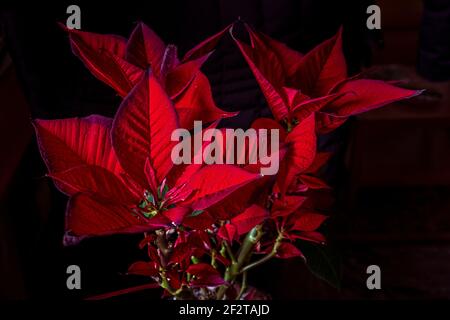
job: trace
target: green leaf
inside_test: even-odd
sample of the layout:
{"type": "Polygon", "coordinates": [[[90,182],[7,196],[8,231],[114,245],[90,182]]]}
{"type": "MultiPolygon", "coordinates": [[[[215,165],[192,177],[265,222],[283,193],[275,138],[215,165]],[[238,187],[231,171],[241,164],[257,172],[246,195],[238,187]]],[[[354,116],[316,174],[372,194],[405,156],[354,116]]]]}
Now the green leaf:
{"type": "Polygon", "coordinates": [[[153,195],[149,193],[147,196],[147,201],[155,205],[155,200],[153,195]]]}
{"type": "Polygon", "coordinates": [[[198,216],[204,212],[203,210],[196,210],[192,212],[191,217],[194,217],[198,216]]]}
{"type": "Polygon", "coordinates": [[[335,288],[340,289],[341,287],[341,258],[337,250],[331,247],[317,244],[305,241],[298,241],[298,247],[304,255],[306,259],[306,264],[309,269],[314,275],[323,280],[335,288]]]}
{"type": "Polygon", "coordinates": [[[164,199],[166,195],[169,190],[169,189],[168,185],[165,185],[162,192],[161,198],[164,199]]]}

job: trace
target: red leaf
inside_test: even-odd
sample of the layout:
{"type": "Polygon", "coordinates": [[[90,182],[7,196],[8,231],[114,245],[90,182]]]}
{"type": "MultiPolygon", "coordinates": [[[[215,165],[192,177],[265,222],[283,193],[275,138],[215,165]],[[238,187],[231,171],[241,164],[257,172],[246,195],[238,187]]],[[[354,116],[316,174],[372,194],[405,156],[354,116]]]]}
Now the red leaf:
{"type": "Polygon", "coordinates": [[[77,30],[78,29],[69,29],[63,24],[59,24],[69,35],[70,40],[72,45],[81,50],[79,53],[83,55],[82,59],[86,58],[87,59],[91,57],[95,58],[95,55],[103,51],[106,51],[120,57],[125,57],[127,39],[116,35],[109,35],[99,34],[77,30]]]}
{"type": "Polygon", "coordinates": [[[280,142],[284,142],[286,138],[286,130],[276,121],[272,119],[268,118],[258,118],[253,122],[251,127],[256,130],[263,129],[269,129],[267,130],[277,129],[279,130],[280,138],[280,142]]]}
{"type": "Polygon", "coordinates": [[[293,116],[296,120],[300,122],[307,118],[313,113],[318,111],[325,107],[325,106],[338,98],[340,96],[337,94],[332,94],[317,98],[305,100],[293,106],[292,109],[293,116]]]}
{"type": "Polygon", "coordinates": [[[335,116],[331,114],[323,112],[321,112],[316,114],[316,129],[318,134],[325,134],[330,132],[338,128],[346,122],[348,118],[347,116],[335,116]]]}
{"type": "Polygon", "coordinates": [[[128,270],[128,274],[133,275],[137,275],[151,277],[158,275],[158,270],[157,266],[155,262],[146,262],[138,261],[131,265],[128,270]]]}
{"type": "Polygon", "coordinates": [[[324,245],[326,243],[326,239],[321,233],[317,232],[302,232],[299,234],[291,234],[288,236],[292,239],[297,239],[314,242],[320,244],[324,245]]]}
{"type": "Polygon", "coordinates": [[[305,201],[308,198],[301,196],[285,196],[280,199],[275,201],[273,204],[271,211],[271,216],[274,217],[283,217],[288,215],[292,213],[298,209],[305,201]]]}
{"type": "MultiPolygon", "coordinates": [[[[110,138],[111,119],[99,116],[91,116],[86,118],[76,118],[60,120],[38,120],[34,121],[34,125],[37,137],[39,148],[43,159],[48,169],[51,174],[66,171],[73,168],[86,165],[92,165],[101,167],[116,175],[120,175],[123,171],[116,157],[116,155],[111,145],[110,138]]],[[[59,186],[63,192],[69,193],[73,193],[73,190],[59,186]]]]}
{"type": "Polygon", "coordinates": [[[238,114],[237,112],[225,112],[217,107],[213,99],[209,82],[205,75],[200,72],[198,72],[183,93],[174,100],[175,107],[180,120],[180,128],[192,129],[194,125],[194,121],[201,121],[204,123],[212,122],[222,118],[232,117],[238,114]]]}
{"type": "Polygon", "coordinates": [[[192,245],[197,248],[201,248],[206,251],[210,251],[211,249],[211,240],[210,240],[208,232],[204,231],[192,231],[191,233],[190,231],[188,238],[188,242],[192,245]]]}
{"type": "Polygon", "coordinates": [[[80,166],[68,170],[48,175],[57,182],[65,190],[71,190],[70,195],[73,195],[77,193],[83,193],[94,194],[101,197],[106,200],[112,200],[119,203],[130,205],[136,204],[139,200],[125,185],[119,178],[109,171],[99,166],[80,166]]]}
{"type": "Polygon", "coordinates": [[[151,73],[147,72],[142,80],[124,100],[117,113],[113,124],[112,133],[112,142],[120,162],[130,176],[144,185],[146,185],[146,181],[144,173],[145,164],[148,158],[155,171],[157,182],[161,183],[172,167],[171,154],[173,143],[171,139],[172,132],[178,128],[177,123],[177,117],[170,100],[156,79],[151,73]]]}
{"type": "Polygon", "coordinates": [[[184,218],[183,222],[183,226],[185,226],[191,229],[196,230],[204,230],[212,226],[212,225],[215,221],[208,212],[204,211],[206,212],[201,213],[200,215],[194,216],[189,215],[184,218]]]}
{"type": "Polygon", "coordinates": [[[422,93],[422,91],[403,89],[378,80],[356,79],[352,79],[344,81],[335,88],[336,92],[341,94],[340,97],[333,101],[317,115],[317,130],[321,133],[326,133],[338,127],[344,123],[349,116],[355,115],[375,109],[397,101],[413,97],[422,93]]]}
{"type": "Polygon", "coordinates": [[[180,225],[186,215],[193,210],[189,208],[177,206],[177,207],[168,210],[164,212],[164,216],[165,216],[173,223],[177,225],[180,225]]]}
{"type": "Polygon", "coordinates": [[[268,211],[264,208],[258,205],[253,205],[245,210],[244,212],[238,215],[231,220],[231,223],[236,226],[237,231],[238,235],[242,235],[247,233],[251,230],[257,225],[261,223],[266,219],[267,219],[269,215],[268,211]]]}
{"type": "Polygon", "coordinates": [[[286,142],[288,145],[288,151],[280,167],[280,171],[278,177],[278,184],[282,193],[286,192],[296,176],[306,170],[312,163],[315,157],[316,151],[316,143],[315,126],[314,113],[312,115],[297,125],[286,137],[286,142]]]}
{"type": "Polygon", "coordinates": [[[197,59],[205,55],[210,53],[216,47],[218,43],[225,33],[229,31],[231,25],[229,25],[221,31],[210,37],[204,40],[193,48],[187,52],[182,60],[184,62],[188,62],[186,61],[197,59]]]}
{"type": "Polygon", "coordinates": [[[183,263],[185,261],[189,261],[191,258],[192,253],[194,248],[188,243],[187,242],[183,242],[175,246],[175,247],[171,255],[169,263],[172,264],[178,263],[179,264],[183,263]]]}
{"type": "Polygon", "coordinates": [[[144,71],[116,55],[104,52],[102,58],[108,63],[109,69],[107,74],[105,74],[104,78],[100,79],[114,89],[122,98],[126,96],[139,81],[141,80],[144,75],[144,71]]]}
{"type": "Polygon", "coordinates": [[[126,60],[143,69],[147,69],[150,66],[154,74],[159,78],[162,64],[166,50],[166,46],[162,40],[158,37],[156,33],[143,23],[141,22],[135,28],[130,37],[126,46],[126,60]]]}
{"type": "Polygon", "coordinates": [[[343,94],[322,111],[331,113],[337,116],[346,116],[355,115],[375,109],[396,101],[416,96],[423,91],[403,89],[378,80],[359,79],[353,80],[351,79],[344,82],[337,87],[336,91],[343,94]]]}
{"type": "Polygon", "coordinates": [[[277,253],[276,257],[282,259],[288,259],[298,257],[305,259],[303,255],[299,249],[292,244],[287,242],[283,242],[277,251],[277,253]]]}
{"type": "Polygon", "coordinates": [[[79,194],[72,197],[69,201],[66,214],[66,229],[69,234],[76,236],[101,236],[119,233],[141,233],[153,229],[145,224],[133,215],[131,209],[119,204],[114,203],[110,201],[104,201],[98,198],[94,200],[92,197],[84,194],[79,194]]]}
{"type": "Polygon", "coordinates": [[[192,60],[177,66],[168,72],[165,78],[165,88],[169,96],[174,99],[182,93],[190,84],[193,80],[196,75],[200,72],[200,69],[204,63],[209,57],[209,54],[195,60],[192,60]]]}
{"type": "Polygon", "coordinates": [[[219,286],[225,284],[225,282],[218,271],[208,264],[202,263],[190,265],[186,272],[196,277],[197,278],[193,280],[189,283],[193,287],[212,287],[219,286]]]}
{"type": "Polygon", "coordinates": [[[124,98],[143,74],[140,69],[124,60],[126,49],[126,39],[115,35],[104,35],[80,31],[75,29],[64,28],[69,34],[73,53],[80,59],[94,76],[111,87],[116,90],[119,95],[124,98]]]}
{"type": "Polygon", "coordinates": [[[223,199],[207,209],[216,220],[228,220],[240,213],[250,206],[255,203],[262,203],[266,200],[272,186],[273,180],[271,176],[266,176],[259,179],[255,180],[236,190],[223,199]]]}
{"type": "Polygon", "coordinates": [[[256,51],[263,52],[269,50],[275,54],[283,68],[285,77],[290,77],[296,70],[303,56],[302,54],[290,48],[283,43],[276,40],[263,33],[251,29],[246,23],[246,27],[249,33],[254,47],[256,51]]]}
{"type": "Polygon", "coordinates": [[[237,227],[234,224],[228,223],[223,225],[219,228],[217,235],[218,237],[223,239],[230,243],[238,239],[237,227]]]}
{"type": "Polygon", "coordinates": [[[299,231],[310,232],[317,230],[328,217],[320,214],[312,213],[302,213],[297,216],[296,217],[292,227],[291,230],[299,231]]]}
{"type": "Polygon", "coordinates": [[[291,81],[295,88],[299,88],[305,93],[310,96],[315,97],[327,95],[332,88],[339,82],[347,78],[347,67],[342,48],[342,28],[340,28],[337,34],[330,39],[320,44],[303,57],[291,81]]]}
{"type": "Polygon", "coordinates": [[[266,99],[275,119],[279,120],[279,121],[287,117],[288,113],[288,109],[282,96],[279,91],[278,91],[283,84],[283,71],[278,59],[275,54],[267,50],[263,52],[256,50],[234,37],[231,29],[231,33],[233,38],[247,62],[255,77],[266,99]]]}
{"type": "Polygon", "coordinates": [[[206,130],[211,129],[215,129],[217,126],[219,121],[215,121],[205,129],[200,130],[194,134],[191,140],[191,150],[193,150],[193,154],[191,156],[191,164],[185,164],[173,165],[168,177],[168,181],[170,185],[180,186],[184,184],[189,181],[193,174],[194,174],[203,167],[203,163],[195,163],[195,159],[198,157],[202,157],[202,152],[205,147],[206,143],[204,141],[202,148],[196,151],[195,148],[195,142],[198,139],[202,140],[203,135],[206,130]]]}
{"type": "MultiPolygon", "coordinates": [[[[299,178],[300,182],[309,189],[317,190],[322,189],[330,189],[330,187],[327,183],[320,179],[316,177],[308,175],[300,175],[299,178]]],[[[302,189],[301,187],[300,185],[300,189],[302,189]]]]}
{"type": "Polygon", "coordinates": [[[203,210],[223,199],[238,189],[261,177],[259,174],[255,174],[231,165],[208,165],[199,170],[196,174],[194,174],[188,183],[188,187],[195,191],[189,202],[195,210],[203,210]]]}
{"type": "Polygon", "coordinates": [[[157,283],[152,283],[139,286],[124,289],[107,293],[96,296],[89,297],[84,300],[91,301],[96,301],[105,300],[116,297],[124,295],[128,295],[132,293],[134,293],[145,290],[152,289],[160,288],[160,285],[157,283]]]}

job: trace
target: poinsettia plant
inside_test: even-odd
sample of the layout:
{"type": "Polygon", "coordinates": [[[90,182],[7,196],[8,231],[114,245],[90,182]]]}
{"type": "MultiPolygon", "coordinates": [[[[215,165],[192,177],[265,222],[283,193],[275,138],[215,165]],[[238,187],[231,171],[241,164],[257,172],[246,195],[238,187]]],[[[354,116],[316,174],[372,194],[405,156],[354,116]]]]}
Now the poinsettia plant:
{"type": "MultiPolygon", "coordinates": [[[[317,151],[317,136],[335,130],[350,117],[420,93],[380,81],[364,79],[359,76],[349,78],[342,48],[342,31],[304,55],[244,24],[250,43],[236,37],[233,24],[197,45],[180,59],[174,45],[167,45],[145,24],[139,23],[128,39],[113,35],[103,35],[67,29],[73,50],[95,77],[112,87],[123,100],[113,120],[96,114],[89,117],[57,120],[35,120],[34,125],[42,157],[57,188],[68,196],[64,243],[69,246],[90,237],[138,233],[143,235],[139,247],[147,252],[148,259],[131,264],[128,273],[141,276],[163,288],[164,296],[179,299],[251,299],[262,298],[247,284],[248,272],[271,259],[306,258],[297,245],[300,240],[324,246],[327,240],[318,230],[327,219],[318,204],[320,193],[330,188],[318,174],[330,157],[329,153],[317,151]],[[209,125],[196,134],[217,126],[221,118],[234,117],[237,113],[225,112],[216,106],[207,77],[200,70],[223,36],[231,36],[253,73],[267,101],[274,118],[256,118],[251,128],[277,130],[278,149],[270,151],[281,161],[276,175],[260,174],[261,162],[252,163],[226,164],[222,161],[212,164],[194,162],[175,164],[171,156],[175,143],[171,135],[178,129],[192,130],[197,120],[209,125]]],[[[239,147],[245,153],[252,147],[248,142],[239,147]]]]}

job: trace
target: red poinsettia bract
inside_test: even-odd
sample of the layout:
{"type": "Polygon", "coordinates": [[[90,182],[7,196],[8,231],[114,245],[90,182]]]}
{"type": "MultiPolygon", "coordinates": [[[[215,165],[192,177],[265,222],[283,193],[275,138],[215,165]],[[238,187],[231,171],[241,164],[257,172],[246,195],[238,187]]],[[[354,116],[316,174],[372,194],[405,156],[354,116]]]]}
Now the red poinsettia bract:
{"type": "MultiPolygon", "coordinates": [[[[351,116],[403,99],[418,95],[420,91],[406,90],[384,82],[348,76],[342,48],[342,31],[304,55],[246,25],[250,40],[249,45],[234,36],[233,24],[197,45],[180,60],[175,46],[166,44],[146,25],[139,23],[128,40],[114,35],[101,35],[68,29],[73,51],[96,77],[113,88],[123,99],[114,119],[96,115],[88,117],[58,120],[38,120],[34,122],[41,154],[57,187],[70,197],[66,214],[66,244],[76,242],[85,237],[104,236],[119,233],[144,233],[140,247],[147,250],[148,260],[135,262],[128,270],[129,274],[148,277],[163,287],[165,296],[193,299],[249,299],[259,296],[247,285],[247,272],[272,258],[306,258],[296,245],[297,241],[310,241],[322,246],[327,240],[318,230],[327,219],[320,204],[329,187],[319,174],[332,154],[316,150],[318,136],[336,129],[351,116]],[[171,139],[172,133],[178,128],[192,129],[195,120],[216,124],[222,118],[235,115],[218,109],[213,100],[208,80],[200,69],[221,38],[229,33],[252,71],[271,109],[274,118],[256,118],[251,127],[259,133],[260,129],[279,133],[279,148],[271,152],[280,160],[278,173],[273,176],[260,176],[261,163],[219,164],[172,164],[171,153],[175,143],[171,139]]],[[[245,154],[258,147],[249,141],[238,147],[245,154]]]]}

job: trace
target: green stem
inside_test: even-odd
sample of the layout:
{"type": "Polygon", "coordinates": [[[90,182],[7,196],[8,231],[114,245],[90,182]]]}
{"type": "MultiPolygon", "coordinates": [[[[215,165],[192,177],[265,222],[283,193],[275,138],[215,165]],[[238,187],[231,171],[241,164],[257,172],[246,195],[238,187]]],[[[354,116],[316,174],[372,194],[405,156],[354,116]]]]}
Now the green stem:
{"type": "Polygon", "coordinates": [[[168,291],[171,295],[176,297],[183,291],[182,287],[175,291],[170,285],[165,274],[165,272],[164,270],[160,270],[161,283],[161,287],[168,291]]]}
{"type": "MultiPolygon", "coordinates": [[[[240,270],[250,257],[252,253],[254,247],[260,240],[263,235],[262,226],[258,225],[251,230],[247,235],[239,251],[237,261],[235,258],[233,263],[228,267],[225,272],[224,280],[230,283],[232,283],[240,273],[240,270]]],[[[225,285],[220,287],[217,294],[217,300],[221,300],[224,296],[228,287],[229,286],[225,285]]]]}
{"type": "Polygon", "coordinates": [[[257,225],[259,226],[254,227],[247,235],[240,249],[238,257],[237,266],[237,270],[240,270],[252,253],[254,247],[259,241],[263,235],[262,229],[262,225],[257,225]]]}
{"type": "Polygon", "coordinates": [[[281,233],[280,233],[276,240],[276,241],[273,248],[271,252],[259,260],[256,261],[246,266],[240,270],[240,273],[245,273],[254,268],[268,261],[274,257],[275,257],[283,239],[283,237],[281,233]]]}
{"type": "Polygon", "coordinates": [[[232,251],[230,246],[227,241],[223,241],[223,244],[229,257],[230,258],[232,263],[236,263],[237,262],[235,257],[232,251]]]}
{"type": "Polygon", "coordinates": [[[241,300],[242,296],[243,296],[247,289],[247,280],[248,274],[247,272],[243,272],[242,282],[241,285],[241,289],[239,294],[236,300],[241,300]]]}

